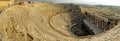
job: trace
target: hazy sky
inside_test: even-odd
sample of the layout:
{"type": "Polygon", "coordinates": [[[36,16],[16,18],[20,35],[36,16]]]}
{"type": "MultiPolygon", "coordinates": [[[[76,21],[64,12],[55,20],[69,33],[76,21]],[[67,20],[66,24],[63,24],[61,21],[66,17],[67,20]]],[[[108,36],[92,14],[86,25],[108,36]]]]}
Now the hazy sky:
{"type": "Polygon", "coordinates": [[[77,3],[78,5],[78,3],[82,4],[86,4],[95,5],[95,4],[100,5],[98,4],[105,5],[109,5],[120,6],[120,0],[27,0],[30,1],[48,1],[56,3],[77,3]]]}

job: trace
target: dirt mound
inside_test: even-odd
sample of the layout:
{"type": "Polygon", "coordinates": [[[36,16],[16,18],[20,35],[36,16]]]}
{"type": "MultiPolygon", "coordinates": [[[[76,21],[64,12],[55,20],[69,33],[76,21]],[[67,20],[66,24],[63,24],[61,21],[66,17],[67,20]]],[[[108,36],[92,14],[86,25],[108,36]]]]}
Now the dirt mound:
{"type": "Polygon", "coordinates": [[[71,8],[66,8],[65,6],[61,5],[52,4],[51,2],[51,4],[47,3],[35,3],[33,4],[21,5],[17,5],[11,6],[2,11],[0,15],[0,41],[2,40],[3,41],[107,41],[105,40],[110,41],[119,41],[120,37],[120,31],[119,33],[120,29],[120,24],[116,26],[112,29],[103,33],[89,37],[81,38],[77,37],[73,37],[68,31],[67,29],[68,25],[74,24],[75,23],[79,23],[81,22],[81,18],[78,17],[81,17],[80,12],[79,10],[76,11],[72,10],[68,10],[71,8]],[[72,11],[74,12],[69,12],[72,11]]]}

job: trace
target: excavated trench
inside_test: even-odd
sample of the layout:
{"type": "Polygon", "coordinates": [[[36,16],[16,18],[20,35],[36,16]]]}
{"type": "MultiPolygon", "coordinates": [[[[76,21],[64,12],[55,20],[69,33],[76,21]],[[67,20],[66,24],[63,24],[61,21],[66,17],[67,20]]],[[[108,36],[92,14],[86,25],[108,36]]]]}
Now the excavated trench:
{"type": "Polygon", "coordinates": [[[65,9],[69,9],[67,10],[68,14],[63,14],[65,13],[59,14],[54,15],[49,18],[49,25],[50,25],[52,29],[61,34],[65,36],[71,37],[67,34],[66,34],[68,31],[71,36],[73,36],[77,37],[75,36],[79,37],[84,36],[82,37],[86,36],[84,37],[89,36],[91,36],[102,33],[102,32],[107,31],[109,27],[113,27],[109,25],[111,25],[113,24],[110,24],[108,18],[105,18],[107,17],[97,15],[97,16],[93,14],[95,13],[90,13],[90,15],[83,15],[80,8],[78,7],[80,6],[75,6],[71,5],[71,6],[64,7],[65,9]],[[91,20],[92,21],[87,20],[87,17],[85,16],[89,16],[88,19],[90,16],[91,20]],[[64,25],[67,29],[67,30],[66,32],[65,28],[62,28],[64,25]],[[66,27],[65,24],[66,22],[68,25],[66,27]],[[105,24],[102,24],[103,22],[105,24]],[[98,25],[99,26],[96,25],[97,23],[98,25]],[[100,22],[101,24],[99,24],[100,22]],[[60,19],[62,20],[59,20],[60,19]],[[101,20],[102,19],[104,20],[101,20]],[[104,27],[101,27],[102,26],[104,27]]]}
{"type": "Polygon", "coordinates": [[[91,35],[93,34],[89,34],[91,33],[87,31],[89,30],[85,29],[85,26],[80,24],[76,24],[72,26],[69,28],[69,29],[72,35],[77,36],[84,36],[91,35]]]}
{"type": "MultiPolygon", "coordinates": [[[[79,8],[73,8],[67,11],[70,11],[70,14],[69,14],[71,17],[71,23],[73,24],[69,25],[68,26],[68,31],[69,31],[71,35],[79,37],[82,36],[87,36],[99,34],[108,30],[112,28],[110,27],[113,27],[113,25],[115,25],[117,21],[115,19],[113,22],[113,19],[110,19],[106,17],[102,16],[98,14],[94,15],[94,13],[90,13],[89,15],[84,15],[81,13],[81,9],[79,8]],[[111,22],[111,20],[112,20],[112,21],[111,22]]],[[[71,5],[71,7],[72,7],[72,6],[71,5]]],[[[88,11],[88,13],[89,13],[89,12],[88,11]]]]}
{"type": "Polygon", "coordinates": [[[75,23],[73,24],[68,27],[68,31],[69,31],[71,35],[79,37],[80,36],[85,36],[94,35],[94,34],[88,31],[91,31],[85,28],[89,28],[87,27],[86,26],[84,23],[75,23]]]}
{"type": "MultiPolygon", "coordinates": [[[[90,30],[87,30],[85,25],[81,22],[82,23],[77,22],[79,23],[73,23],[73,24],[68,26],[68,31],[69,31],[71,35],[76,37],[77,35],[77,37],[84,36],[95,35],[93,34],[92,34],[88,31],[90,30]]],[[[76,21],[78,21],[77,19],[76,21]]],[[[81,20],[81,19],[80,18],[80,20],[81,20]]]]}
{"type": "MultiPolygon", "coordinates": [[[[84,21],[85,18],[86,20],[85,16],[86,15],[81,15],[81,13],[80,13],[76,15],[74,14],[76,13],[72,14],[71,15],[72,19],[71,23],[72,21],[72,25],[70,25],[69,24],[68,29],[71,35],[79,37],[83,36],[87,37],[85,36],[89,36],[99,34],[111,29],[112,26],[113,28],[113,25],[118,25],[116,23],[118,22],[116,20],[112,21],[108,20],[108,21],[104,23],[105,22],[103,21],[107,19],[105,19],[103,17],[103,20],[99,20],[102,19],[101,17],[100,19],[98,15],[98,17],[94,17],[95,18],[99,18],[97,19],[98,20],[93,19],[91,23],[90,19],[88,22],[87,20],[84,21]],[[78,16],[74,18],[73,16],[78,16]],[[94,22],[98,22],[99,23],[94,23],[94,22]],[[84,22],[87,21],[87,23],[84,22]],[[99,25],[94,25],[97,24],[99,25]],[[79,16],[79,14],[80,14],[80,15],[79,16]],[[99,22],[100,21],[102,22],[99,22]],[[92,24],[92,22],[93,22],[93,23],[92,24]],[[100,23],[102,24],[99,24],[100,23]],[[105,24],[105,25],[104,26],[104,24],[105,24]],[[102,27],[103,26],[105,27],[102,27]]],[[[92,17],[92,18],[93,18],[93,17],[92,17]]]]}
{"type": "Polygon", "coordinates": [[[88,32],[90,31],[85,28],[87,28],[83,22],[84,16],[81,12],[81,8],[80,10],[79,6],[74,6],[72,5],[65,8],[72,7],[68,10],[69,14],[69,15],[71,19],[71,24],[66,27],[68,27],[68,31],[71,35],[77,37],[75,36],[79,37],[82,36],[95,35],[90,33],[92,32],[88,32]],[[76,8],[75,9],[75,7],[76,7],[76,8]]]}

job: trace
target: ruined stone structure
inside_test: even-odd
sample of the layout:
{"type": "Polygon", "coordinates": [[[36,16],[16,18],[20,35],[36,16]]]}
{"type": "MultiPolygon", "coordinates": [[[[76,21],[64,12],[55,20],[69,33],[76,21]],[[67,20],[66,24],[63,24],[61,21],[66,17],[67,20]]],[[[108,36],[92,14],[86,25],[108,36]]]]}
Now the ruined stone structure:
{"type": "Polygon", "coordinates": [[[89,30],[91,34],[95,34],[100,33],[104,31],[108,28],[110,27],[108,26],[112,23],[111,22],[108,18],[103,15],[102,15],[95,13],[86,12],[85,15],[85,19],[83,20],[85,25],[88,26],[85,28],[89,30]]]}
{"type": "Polygon", "coordinates": [[[86,19],[87,20],[88,20],[93,23],[99,27],[103,28],[104,29],[107,25],[108,27],[109,19],[99,14],[94,13],[92,14],[91,14],[87,12],[86,13],[85,17],[86,19]]]}

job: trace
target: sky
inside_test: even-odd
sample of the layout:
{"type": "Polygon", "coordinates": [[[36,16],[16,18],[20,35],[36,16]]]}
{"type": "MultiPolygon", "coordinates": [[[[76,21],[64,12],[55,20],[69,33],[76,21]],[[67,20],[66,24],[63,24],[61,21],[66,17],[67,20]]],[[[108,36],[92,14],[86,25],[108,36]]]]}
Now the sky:
{"type": "Polygon", "coordinates": [[[116,6],[120,6],[120,0],[26,0],[29,1],[49,1],[55,3],[72,3],[81,4],[94,5],[109,5],[116,6]]]}

